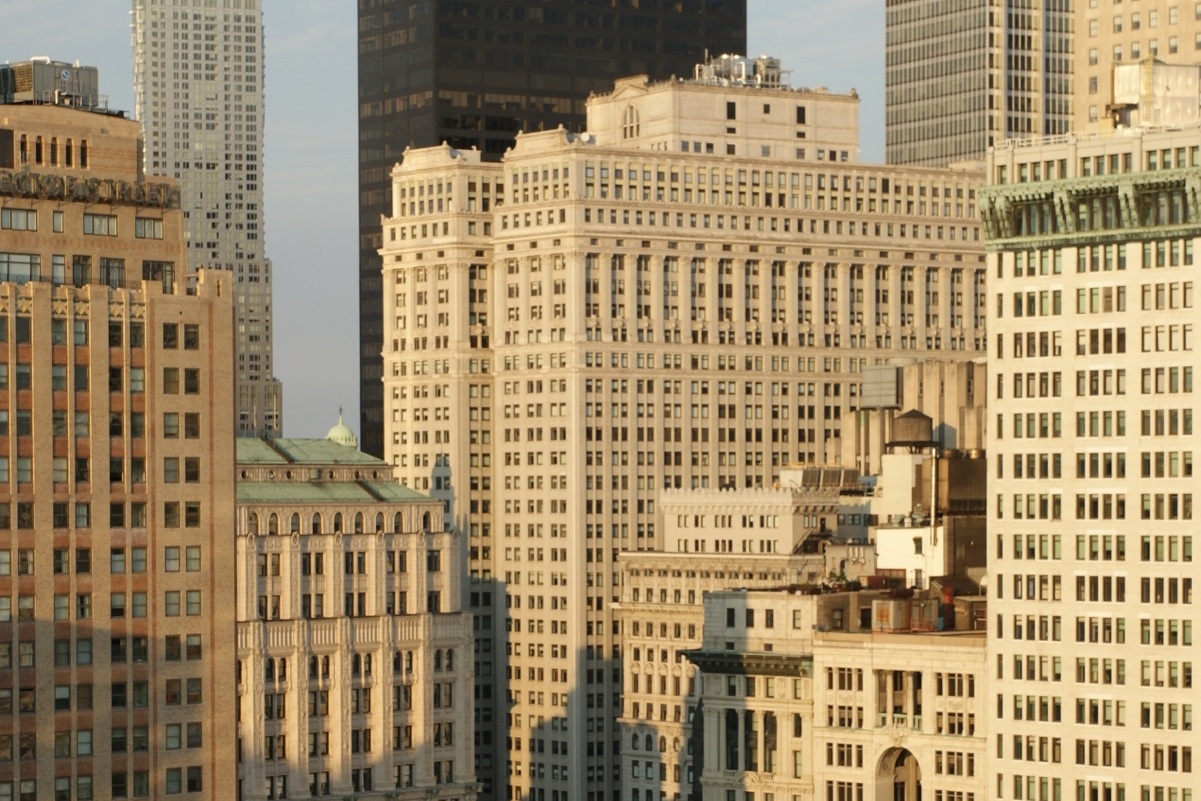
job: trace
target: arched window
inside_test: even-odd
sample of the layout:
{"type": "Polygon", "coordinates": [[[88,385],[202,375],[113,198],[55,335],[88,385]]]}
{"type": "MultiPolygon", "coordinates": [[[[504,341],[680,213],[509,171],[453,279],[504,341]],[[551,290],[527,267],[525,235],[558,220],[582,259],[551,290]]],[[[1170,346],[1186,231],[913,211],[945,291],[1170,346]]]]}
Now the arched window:
{"type": "Polygon", "coordinates": [[[269,658],[265,660],[264,667],[264,677],[266,682],[273,682],[275,678],[275,664],[273,659],[269,658]]]}
{"type": "Polygon", "coordinates": [[[635,734],[632,737],[631,746],[632,744],[632,750],[638,751],[639,747],[639,735],[635,734]]]}
{"type": "Polygon", "coordinates": [[[362,667],[361,662],[361,656],[358,654],[354,654],[352,658],[352,676],[360,676],[362,667]]]}
{"type": "Polygon", "coordinates": [[[384,532],[384,517],[382,513],[377,513],[375,526],[375,530],[378,534],[384,532]]]}
{"type": "Polygon", "coordinates": [[[665,753],[667,745],[666,736],[660,736],[659,741],[659,749],[660,753],[665,753]]]}
{"type": "Polygon", "coordinates": [[[309,657],[309,679],[316,680],[319,675],[319,658],[315,655],[309,657]]]}
{"type": "Polygon", "coordinates": [[[434,672],[441,672],[443,668],[443,653],[440,649],[435,651],[434,660],[434,672]]]}
{"type": "Polygon", "coordinates": [[[297,535],[300,531],[300,517],[298,513],[292,513],[290,524],[290,532],[297,535]]]}
{"type": "Polygon", "coordinates": [[[647,752],[653,751],[653,736],[650,734],[646,734],[644,738],[644,750],[649,751],[647,752]]]}
{"type": "Polygon", "coordinates": [[[364,519],[361,512],[355,514],[354,521],[354,533],[363,533],[363,529],[364,519]]]}
{"type": "Polygon", "coordinates": [[[333,529],[334,533],[341,533],[343,529],[343,518],[341,512],[335,514],[333,524],[333,529]]]}
{"type": "Polygon", "coordinates": [[[402,516],[400,512],[395,512],[393,519],[393,533],[402,533],[402,516]]]}
{"type": "Polygon", "coordinates": [[[250,535],[259,535],[259,519],[258,515],[254,513],[250,513],[248,516],[248,526],[250,535]]]}
{"type": "Polygon", "coordinates": [[[631,139],[639,136],[640,128],[639,117],[637,109],[632,105],[626,107],[623,114],[622,129],[622,139],[631,139]]]}
{"type": "Polygon", "coordinates": [[[431,530],[432,515],[427,511],[423,516],[422,528],[425,533],[429,533],[431,530]]]}
{"type": "Polygon", "coordinates": [[[321,672],[322,678],[329,678],[330,672],[330,656],[322,656],[322,670],[321,672]]]}
{"type": "Polygon", "coordinates": [[[287,662],[286,658],[280,658],[279,661],[277,674],[280,681],[286,681],[287,677],[287,662]]]}
{"type": "Polygon", "coordinates": [[[273,513],[269,516],[268,527],[268,535],[277,535],[279,532],[278,514],[273,513]]]}
{"type": "Polygon", "coordinates": [[[314,534],[320,534],[322,529],[322,521],[319,513],[315,513],[312,517],[311,524],[311,532],[314,534]]]}
{"type": "Polygon", "coordinates": [[[454,670],[454,649],[447,649],[445,655],[445,667],[446,671],[450,672],[454,670]]]}

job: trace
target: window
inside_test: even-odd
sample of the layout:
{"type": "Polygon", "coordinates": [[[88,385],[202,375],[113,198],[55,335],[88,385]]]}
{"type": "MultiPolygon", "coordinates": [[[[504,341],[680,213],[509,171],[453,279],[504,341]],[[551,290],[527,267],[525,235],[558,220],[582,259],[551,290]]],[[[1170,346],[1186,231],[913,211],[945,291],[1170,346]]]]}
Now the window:
{"type": "Polygon", "coordinates": [[[15,209],[4,208],[0,210],[0,229],[27,231],[37,231],[37,210],[15,209]]]}
{"type": "Polygon", "coordinates": [[[83,231],[85,235],[114,236],[118,236],[118,219],[116,215],[109,215],[89,213],[85,213],[83,220],[83,231]]]}
{"type": "Polygon", "coordinates": [[[163,239],[163,221],[160,219],[144,218],[139,217],[135,219],[135,238],[159,239],[163,239]]]}

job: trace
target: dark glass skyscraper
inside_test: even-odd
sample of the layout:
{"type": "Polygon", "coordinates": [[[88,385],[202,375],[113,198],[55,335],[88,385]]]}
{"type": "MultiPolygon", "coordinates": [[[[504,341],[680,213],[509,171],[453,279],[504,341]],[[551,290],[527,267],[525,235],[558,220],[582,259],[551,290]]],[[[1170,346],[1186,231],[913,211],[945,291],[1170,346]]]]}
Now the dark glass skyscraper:
{"type": "Polygon", "coordinates": [[[380,216],[389,212],[389,172],[407,147],[424,147],[446,142],[457,148],[479,148],[488,159],[499,159],[518,133],[564,126],[574,130],[584,125],[584,102],[590,92],[609,91],[615,78],[644,72],[654,78],[689,76],[707,53],[746,53],[746,0],[376,0],[359,0],[360,334],[361,445],[365,452],[383,456],[383,423],[381,262],[376,250],[381,246],[380,216]]]}

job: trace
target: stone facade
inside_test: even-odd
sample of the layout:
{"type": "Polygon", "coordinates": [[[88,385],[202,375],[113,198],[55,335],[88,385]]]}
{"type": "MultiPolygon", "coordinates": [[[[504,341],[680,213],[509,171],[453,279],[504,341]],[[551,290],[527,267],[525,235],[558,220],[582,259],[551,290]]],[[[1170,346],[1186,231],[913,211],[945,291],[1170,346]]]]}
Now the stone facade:
{"type": "Polygon", "coordinates": [[[703,645],[685,656],[699,668],[701,720],[694,735],[703,800],[746,799],[882,799],[968,801],[990,797],[986,773],[987,668],[984,632],[937,634],[883,614],[918,607],[922,600],[897,601],[880,592],[848,592],[814,595],[785,591],[739,590],[706,595],[703,645]]]}
{"type": "MultiPolygon", "coordinates": [[[[473,607],[481,619],[478,724],[493,760],[512,760],[509,795],[559,801],[601,801],[617,772],[620,642],[610,605],[621,598],[615,551],[663,550],[660,490],[772,486],[793,463],[855,465],[856,449],[840,435],[856,408],[862,368],[899,355],[973,359],[985,345],[984,274],[975,220],[975,172],[713,154],[623,146],[611,131],[583,137],[560,130],[522,135],[500,164],[448,146],[410,151],[393,174],[392,213],[382,221],[386,454],[402,482],[445,503],[448,524],[466,535],[473,607]]],[[[801,92],[731,86],[724,102],[787,107],[810,99],[801,92]]],[[[681,96],[714,90],[685,82],[670,85],[681,96]]]]}
{"type": "Polygon", "coordinates": [[[989,234],[991,333],[989,458],[996,461],[988,486],[989,583],[996,628],[988,649],[997,673],[991,684],[998,713],[990,725],[1000,747],[990,760],[993,782],[1006,797],[1190,798],[1196,786],[1191,752],[1200,744],[1192,723],[1193,631],[1197,618],[1193,601],[1193,391],[1198,362],[1194,339],[1193,267],[1201,229],[1196,206],[1201,139],[1193,125],[1065,137],[1003,148],[991,153],[981,212],[989,234]]]}
{"type": "Polygon", "coordinates": [[[330,440],[238,440],[237,628],[241,799],[271,799],[354,794],[356,798],[462,801],[476,797],[472,769],[472,637],[470,616],[461,610],[460,537],[443,529],[440,504],[394,483],[390,465],[330,440]]]}

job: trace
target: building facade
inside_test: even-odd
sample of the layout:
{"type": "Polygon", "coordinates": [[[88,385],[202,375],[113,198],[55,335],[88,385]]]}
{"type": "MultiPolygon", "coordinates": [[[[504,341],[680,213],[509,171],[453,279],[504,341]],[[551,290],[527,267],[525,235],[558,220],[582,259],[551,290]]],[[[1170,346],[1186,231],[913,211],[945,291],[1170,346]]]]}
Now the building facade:
{"type": "Polygon", "coordinates": [[[983,160],[987,148],[1011,138],[1037,137],[1067,132],[1072,124],[1072,42],[1073,10],[1068,0],[1037,0],[1033,2],[926,0],[890,0],[886,6],[886,78],[886,161],[892,164],[944,165],[963,160],[983,160]]]}
{"type": "MultiPolygon", "coordinates": [[[[757,798],[834,799],[838,801],[973,801],[991,797],[986,779],[987,664],[984,631],[934,632],[922,611],[931,603],[920,598],[897,600],[882,592],[799,593],[794,589],[768,591],[742,590],[710,593],[705,597],[703,646],[685,655],[699,670],[699,712],[694,725],[693,749],[700,767],[701,798],[705,801],[757,798]]],[[[643,767],[653,769],[653,758],[643,767]]]]}
{"type": "Polygon", "coordinates": [[[1192,723],[1193,643],[1193,407],[1195,356],[1192,266],[1201,229],[1192,197],[1201,160],[1201,139],[1191,124],[1183,128],[1130,129],[1108,135],[1081,135],[999,148],[989,157],[989,185],[982,193],[982,213],[988,236],[991,306],[990,399],[989,455],[996,465],[989,482],[990,606],[996,621],[989,647],[997,749],[991,760],[993,798],[1191,798],[1197,785],[1191,756],[1199,741],[1192,723]]]}
{"type": "Polygon", "coordinates": [[[629,799],[700,799],[700,765],[690,744],[701,692],[695,667],[683,660],[684,651],[702,646],[704,593],[739,587],[765,589],[823,582],[828,571],[819,540],[834,531],[839,505],[839,485],[801,487],[787,482],[778,488],[664,491],[660,498],[664,527],[663,550],[623,552],[618,555],[621,599],[613,611],[622,633],[622,709],[619,717],[623,797],[629,799]]]}
{"type": "Polygon", "coordinates": [[[206,0],[132,0],[131,20],[136,111],[145,141],[145,169],[177,179],[184,219],[188,275],[202,268],[230,271],[236,286],[236,430],[239,436],[278,435],[282,430],[282,386],[274,376],[273,347],[272,264],[266,256],[263,205],[264,57],[262,11],[259,0],[243,0],[218,6],[206,0]]]}
{"type": "Polygon", "coordinates": [[[397,0],[358,4],[358,53],[360,208],[360,393],[364,450],[384,455],[383,349],[388,336],[379,255],[381,218],[390,214],[391,170],[402,159],[405,149],[430,147],[446,143],[461,150],[478,149],[487,160],[499,160],[520,131],[550,130],[562,124],[575,131],[585,123],[585,100],[591,92],[607,91],[618,77],[644,73],[660,79],[673,75],[688,76],[707,53],[746,53],[746,0],[686,0],[674,3],[644,2],[607,8],[582,0],[550,4],[532,1],[474,4],[440,0],[419,5],[397,0]]]}
{"type": "MultiPolygon", "coordinates": [[[[856,407],[862,368],[898,354],[974,358],[984,346],[985,292],[973,188],[979,173],[824,161],[796,156],[797,109],[830,97],[781,87],[730,86],[719,108],[734,103],[735,133],[717,132],[707,147],[654,149],[622,146],[613,131],[578,136],[563,130],[523,135],[501,164],[448,146],[410,151],[394,174],[392,214],[383,222],[387,454],[403,483],[443,501],[450,524],[467,535],[470,597],[479,617],[479,719],[481,772],[502,761],[512,799],[535,791],[553,801],[600,801],[617,771],[620,655],[610,605],[621,598],[613,552],[662,549],[656,506],[661,489],[770,486],[790,464],[853,463],[855,450],[840,439],[843,422],[856,407]],[[776,145],[789,159],[742,151],[740,109],[763,110],[790,109],[791,129],[776,145]]],[[[663,91],[709,95],[712,86],[667,82],[663,91]]]]}
{"type": "Polygon", "coordinates": [[[239,799],[252,800],[350,795],[364,799],[429,799],[465,801],[476,796],[472,764],[472,634],[470,616],[460,608],[459,536],[442,528],[441,504],[395,483],[390,466],[337,440],[238,439],[237,610],[238,741],[241,755],[239,799]]]}
{"type": "Polygon", "coordinates": [[[1114,123],[1108,105],[1114,93],[1114,68],[1152,59],[1175,65],[1196,65],[1201,47],[1201,17],[1195,6],[1182,5],[1172,0],[1140,1],[1139,5],[1077,3],[1075,10],[1075,43],[1073,53],[1075,92],[1073,107],[1074,129],[1081,131],[1112,128],[1114,123]]]}
{"type": "Polygon", "coordinates": [[[228,734],[233,724],[233,601],[224,586],[235,564],[227,538],[233,526],[232,282],[224,273],[204,272],[184,291],[182,217],[174,181],[143,176],[138,125],[119,116],[50,105],[0,105],[0,468],[0,789],[0,797],[94,799],[166,796],[215,800],[233,797],[236,753],[228,734]]]}

